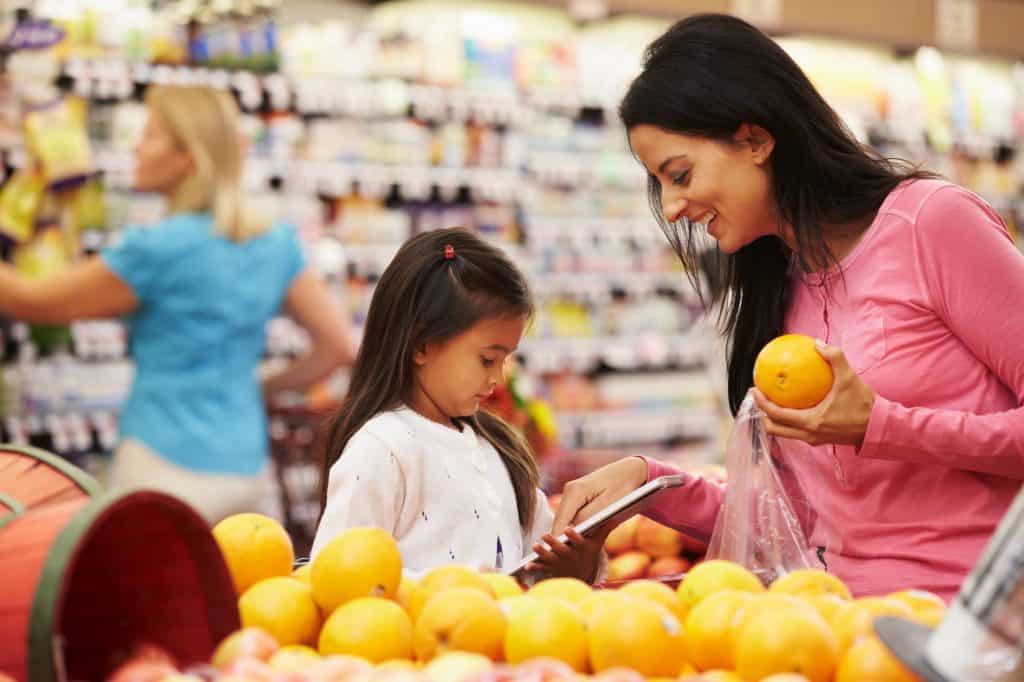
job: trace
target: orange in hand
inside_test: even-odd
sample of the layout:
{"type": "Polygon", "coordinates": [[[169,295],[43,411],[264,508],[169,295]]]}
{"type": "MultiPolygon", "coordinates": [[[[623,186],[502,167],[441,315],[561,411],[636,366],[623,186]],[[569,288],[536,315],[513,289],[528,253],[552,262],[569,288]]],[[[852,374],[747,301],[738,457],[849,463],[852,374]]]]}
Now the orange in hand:
{"type": "Polygon", "coordinates": [[[798,334],[787,334],[778,337],[766,344],[756,358],[754,368],[754,384],[770,401],[782,407],[804,409],[812,407],[821,402],[831,389],[834,378],[831,364],[816,350],[814,338],[798,334]]]}

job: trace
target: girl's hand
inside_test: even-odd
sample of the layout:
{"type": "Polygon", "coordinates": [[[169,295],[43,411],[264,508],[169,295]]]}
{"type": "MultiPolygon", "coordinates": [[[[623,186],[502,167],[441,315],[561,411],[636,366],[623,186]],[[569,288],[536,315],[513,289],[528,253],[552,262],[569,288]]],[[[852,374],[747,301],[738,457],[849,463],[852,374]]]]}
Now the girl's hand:
{"type": "Polygon", "coordinates": [[[603,549],[604,537],[585,538],[574,528],[569,527],[565,532],[569,542],[564,543],[550,533],[542,536],[544,543],[537,543],[532,549],[540,557],[526,568],[528,572],[538,571],[549,577],[573,577],[592,584],[597,576],[603,549]]]}
{"type": "Polygon", "coordinates": [[[819,341],[816,348],[832,367],[834,376],[833,387],[820,404],[807,409],[796,409],[780,407],[766,398],[757,388],[751,390],[758,407],[766,414],[762,420],[766,432],[779,437],[800,440],[811,445],[832,444],[852,445],[858,448],[862,444],[876,395],[872,389],[856,374],[839,348],[827,345],[819,341]]]}

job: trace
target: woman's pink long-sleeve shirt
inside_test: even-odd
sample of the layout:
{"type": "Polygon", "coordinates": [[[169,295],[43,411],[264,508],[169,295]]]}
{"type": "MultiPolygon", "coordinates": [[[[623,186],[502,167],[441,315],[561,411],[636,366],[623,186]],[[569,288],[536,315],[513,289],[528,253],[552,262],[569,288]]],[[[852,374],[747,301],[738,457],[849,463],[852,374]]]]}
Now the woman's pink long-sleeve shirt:
{"type": "MultiPolygon", "coordinates": [[[[862,446],[811,446],[795,440],[779,440],[782,459],[799,479],[817,516],[808,538],[829,570],[845,581],[856,595],[882,594],[910,587],[934,591],[948,600],[954,596],[1023,483],[1024,462],[1024,256],[1017,250],[1000,218],[984,201],[958,186],[936,179],[904,182],[888,196],[862,240],[829,276],[830,296],[826,296],[821,277],[795,276],[785,325],[787,332],[806,334],[841,348],[852,366],[877,395],[862,446]]],[[[696,478],[647,512],[650,517],[698,536],[709,536],[724,494],[720,488],[696,478]]],[[[671,467],[649,460],[649,478],[671,472],[671,467]]]]}

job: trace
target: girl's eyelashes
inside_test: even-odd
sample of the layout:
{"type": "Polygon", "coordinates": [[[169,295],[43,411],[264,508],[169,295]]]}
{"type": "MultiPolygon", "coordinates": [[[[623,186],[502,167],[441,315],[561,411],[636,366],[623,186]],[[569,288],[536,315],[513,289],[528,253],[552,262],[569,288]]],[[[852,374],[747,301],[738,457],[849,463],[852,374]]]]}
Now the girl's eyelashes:
{"type": "Polygon", "coordinates": [[[481,360],[483,367],[487,368],[491,368],[496,364],[497,360],[485,357],[486,356],[481,356],[481,360]]]}

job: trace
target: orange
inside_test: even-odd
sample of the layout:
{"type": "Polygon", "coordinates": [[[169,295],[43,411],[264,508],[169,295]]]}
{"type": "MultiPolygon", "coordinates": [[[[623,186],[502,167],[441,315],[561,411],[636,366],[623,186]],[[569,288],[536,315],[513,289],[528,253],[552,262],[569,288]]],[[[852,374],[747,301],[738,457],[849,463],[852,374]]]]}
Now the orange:
{"type": "Polygon", "coordinates": [[[824,571],[815,569],[800,569],[791,572],[775,580],[769,588],[770,592],[796,595],[802,597],[817,594],[832,594],[847,600],[852,599],[852,595],[848,587],[837,577],[824,571]]]}
{"type": "Polygon", "coordinates": [[[580,602],[577,606],[584,619],[585,622],[589,624],[595,612],[606,607],[610,604],[623,601],[628,599],[621,589],[619,590],[594,590],[587,598],[580,602]]]}
{"type": "Polygon", "coordinates": [[[726,669],[733,667],[733,620],[748,600],[756,598],[751,593],[735,590],[725,590],[711,595],[703,600],[689,612],[684,625],[685,635],[691,661],[699,670],[726,669]]]}
{"type": "Polygon", "coordinates": [[[733,617],[732,628],[733,656],[742,630],[747,624],[766,612],[800,611],[815,616],[819,615],[812,605],[801,599],[792,595],[767,593],[767,594],[754,594],[751,599],[741,602],[733,617]]]}
{"type": "Polygon", "coordinates": [[[605,541],[604,549],[612,557],[630,550],[634,548],[637,528],[641,516],[637,515],[630,518],[618,525],[610,532],[605,541]]]}
{"type": "Polygon", "coordinates": [[[417,582],[411,578],[407,577],[403,575],[400,581],[395,597],[395,601],[407,611],[409,610],[413,594],[417,586],[417,582]]]}
{"type": "Polygon", "coordinates": [[[415,621],[426,604],[434,595],[445,590],[460,587],[471,587],[479,590],[494,598],[494,592],[486,580],[477,572],[465,566],[459,565],[444,565],[431,570],[420,580],[413,591],[408,608],[409,614],[415,621]]]}
{"type": "Polygon", "coordinates": [[[831,389],[834,379],[831,364],[816,350],[814,338],[798,334],[785,334],[774,339],[764,346],[756,358],[754,368],[754,385],[772,402],[783,407],[801,409],[812,407],[821,402],[831,389]]]}
{"type": "Polygon", "coordinates": [[[587,583],[575,578],[553,578],[539,582],[528,591],[529,596],[545,599],[559,599],[574,604],[580,603],[591,594],[592,589],[587,583]]]}
{"type": "Polygon", "coordinates": [[[713,593],[727,589],[735,589],[748,592],[764,592],[765,588],[755,575],[740,565],[722,560],[709,560],[701,563],[692,568],[680,584],[677,590],[684,610],[686,613],[702,600],[713,593]]]}
{"type": "Polygon", "coordinates": [[[269,660],[275,652],[279,650],[279,643],[269,634],[260,628],[249,627],[240,629],[230,634],[221,641],[216,648],[211,658],[211,663],[214,667],[223,670],[242,659],[254,659],[264,661],[269,660]]]}
{"type": "Polygon", "coordinates": [[[728,670],[711,670],[703,673],[695,677],[683,679],[690,680],[694,682],[745,682],[736,673],[728,670]]]}
{"type": "Polygon", "coordinates": [[[325,613],[330,614],[340,605],[354,599],[368,596],[388,598],[395,598],[402,576],[401,554],[393,537],[383,529],[355,527],[344,531],[326,545],[313,560],[310,574],[314,597],[325,613]]]}
{"type": "Polygon", "coordinates": [[[850,600],[846,600],[839,597],[834,594],[816,594],[818,595],[803,596],[802,599],[811,605],[826,621],[830,626],[834,628],[839,614],[854,603],[850,600]]]}
{"type": "Polygon", "coordinates": [[[622,601],[609,603],[607,607],[594,611],[589,624],[590,634],[589,651],[592,668],[597,673],[622,666],[634,670],[648,677],[677,676],[686,660],[686,649],[682,625],[673,613],[659,604],[635,598],[627,598],[622,601]]]}
{"type": "Polygon", "coordinates": [[[858,641],[841,659],[835,677],[835,682],[860,682],[867,679],[873,682],[915,682],[919,679],[907,669],[891,654],[880,640],[873,636],[867,636],[858,641]]]}
{"type": "Polygon", "coordinates": [[[876,618],[884,615],[899,616],[910,618],[913,614],[912,610],[907,605],[900,601],[883,597],[864,597],[853,601],[847,608],[838,614],[832,625],[839,640],[840,652],[844,653],[863,636],[873,635],[873,625],[876,618]]]}
{"type": "Polygon", "coordinates": [[[375,597],[364,597],[349,601],[338,608],[324,623],[319,639],[319,651],[323,656],[341,654],[361,657],[374,664],[394,659],[410,659],[413,652],[413,625],[407,613],[392,600],[375,597]]]}
{"type": "Polygon", "coordinates": [[[310,578],[312,566],[307,563],[294,570],[291,574],[291,577],[307,584],[311,584],[311,578],[310,578]]]}
{"type": "Polygon", "coordinates": [[[931,592],[923,590],[912,589],[891,593],[887,598],[903,602],[915,612],[920,611],[945,610],[946,604],[942,598],[931,592]]]}
{"type": "Polygon", "coordinates": [[[474,588],[465,587],[451,589],[438,593],[427,602],[415,623],[413,644],[416,657],[422,661],[428,661],[448,651],[463,651],[482,654],[495,661],[502,658],[506,626],[506,618],[497,602],[490,596],[474,588]]]}
{"type": "MultiPolygon", "coordinates": [[[[306,670],[300,679],[313,680],[366,679],[373,673],[373,666],[364,658],[359,656],[335,654],[324,657],[310,668],[306,670]]],[[[221,682],[253,682],[246,678],[240,679],[236,677],[225,676],[220,678],[221,682]]],[[[295,677],[285,676],[280,679],[295,680],[295,677]]],[[[256,679],[266,679],[264,676],[256,679]]]]}
{"type": "Polygon", "coordinates": [[[420,670],[421,664],[411,660],[401,659],[392,659],[376,665],[376,670],[381,671],[415,672],[420,670]]]}
{"type": "Polygon", "coordinates": [[[778,674],[774,674],[767,677],[759,682],[809,682],[808,678],[801,674],[797,673],[780,673],[778,674]]]}
{"type": "Polygon", "coordinates": [[[274,519],[255,513],[244,513],[227,517],[214,526],[212,532],[222,552],[239,596],[258,582],[267,578],[291,575],[294,558],[292,542],[284,528],[274,519]]]}
{"type": "Polygon", "coordinates": [[[685,616],[684,610],[677,593],[665,584],[654,580],[631,581],[619,590],[623,594],[659,603],[667,608],[682,622],[685,616]]]}
{"type": "Polygon", "coordinates": [[[270,634],[283,646],[314,643],[321,624],[320,612],[314,600],[310,586],[289,577],[274,577],[257,583],[244,593],[237,603],[243,627],[254,627],[261,628],[270,634]]]}
{"type": "Polygon", "coordinates": [[[578,672],[583,672],[587,669],[588,653],[586,628],[580,613],[570,605],[560,600],[546,600],[526,596],[519,598],[526,601],[518,604],[509,614],[504,646],[505,659],[510,663],[514,664],[535,658],[553,658],[564,662],[578,672]]]}
{"type": "Polygon", "coordinates": [[[481,677],[481,674],[493,668],[492,662],[486,657],[475,653],[453,651],[441,655],[431,661],[423,670],[424,675],[419,676],[419,679],[429,680],[433,682],[466,682],[481,677]]]}
{"type": "Polygon", "coordinates": [[[527,608],[532,604],[536,604],[536,600],[523,594],[500,598],[498,602],[499,607],[507,619],[511,618],[512,614],[518,612],[520,609],[527,608]]]}
{"type": "Polygon", "coordinates": [[[499,599],[523,594],[523,589],[515,579],[508,575],[488,572],[482,574],[483,579],[489,584],[495,596],[499,599]]]}
{"type": "Polygon", "coordinates": [[[777,673],[800,673],[813,682],[831,682],[839,657],[839,647],[834,634],[826,622],[812,609],[781,608],[765,610],[752,619],[747,621],[738,634],[734,651],[736,672],[745,680],[759,680],[777,673]]]}
{"type": "Polygon", "coordinates": [[[394,538],[381,528],[357,527],[348,529],[329,542],[312,561],[310,579],[315,598],[325,613],[330,613],[342,604],[357,598],[370,596],[392,599],[396,597],[402,576],[401,556],[394,538]]]}
{"type": "Polygon", "coordinates": [[[322,659],[314,648],[302,645],[290,645],[281,648],[271,656],[268,662],[269,666],[277,672],[288,673],[301,673],[322,659]]]}

